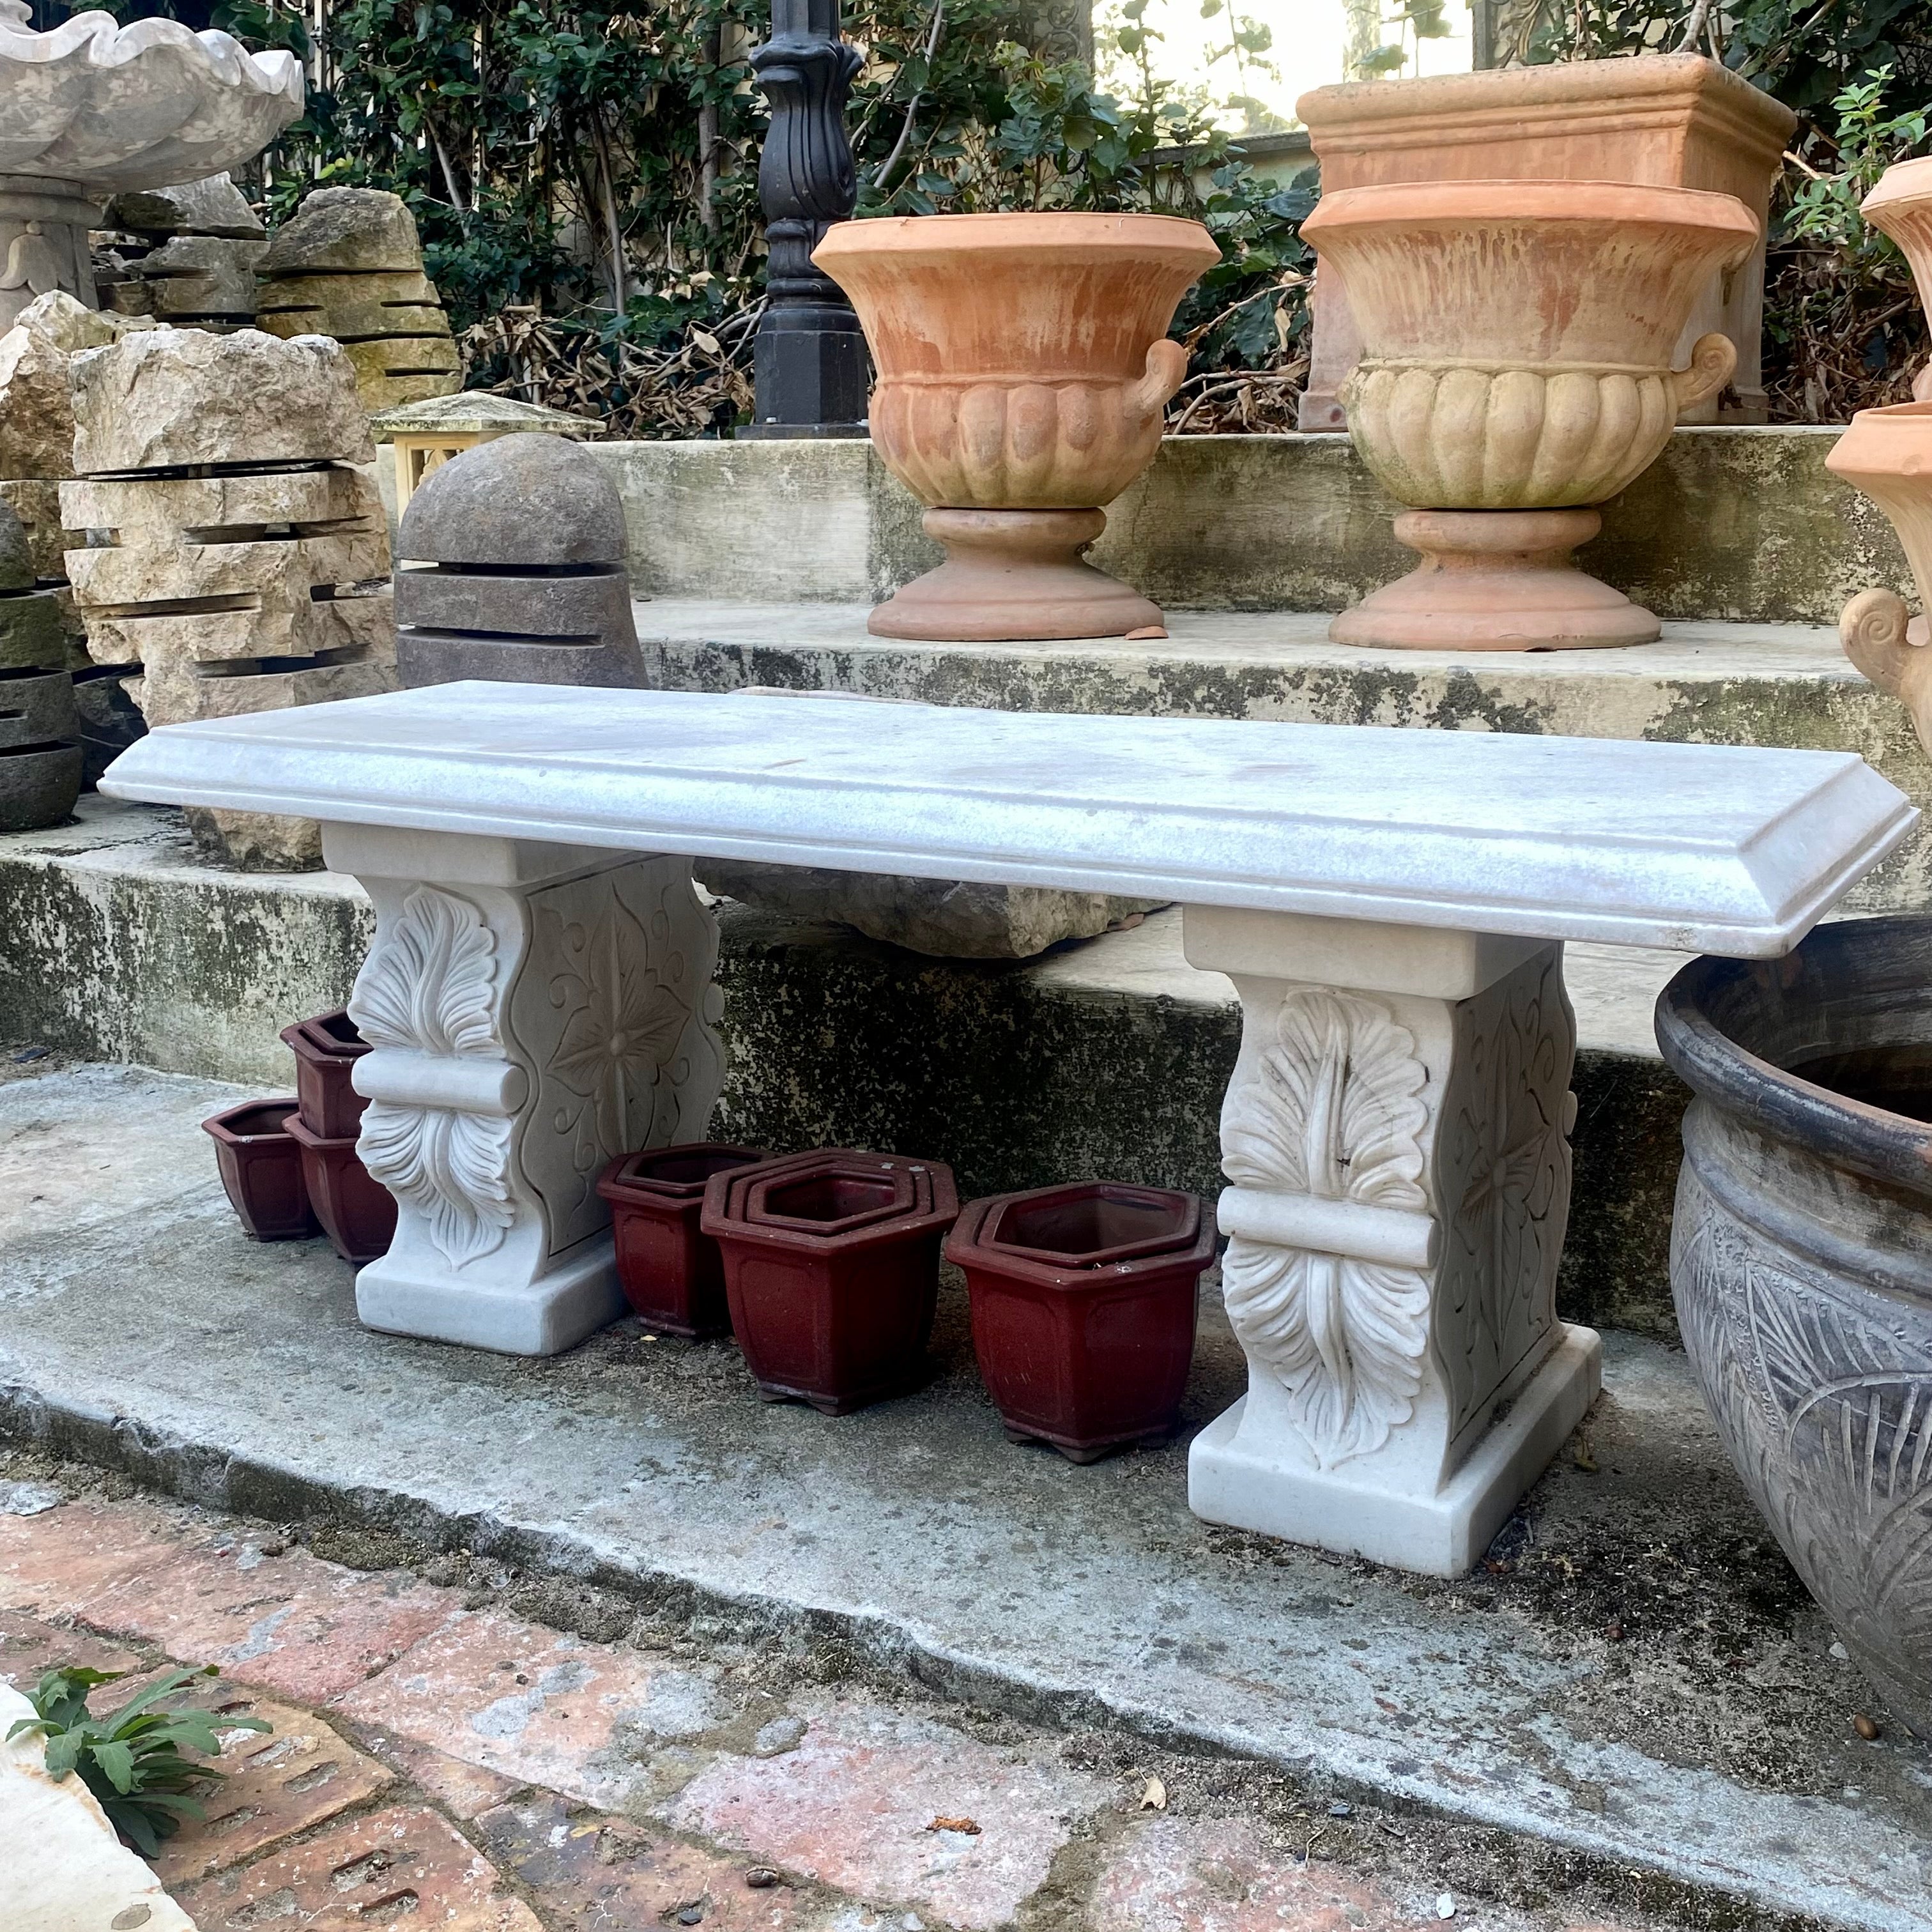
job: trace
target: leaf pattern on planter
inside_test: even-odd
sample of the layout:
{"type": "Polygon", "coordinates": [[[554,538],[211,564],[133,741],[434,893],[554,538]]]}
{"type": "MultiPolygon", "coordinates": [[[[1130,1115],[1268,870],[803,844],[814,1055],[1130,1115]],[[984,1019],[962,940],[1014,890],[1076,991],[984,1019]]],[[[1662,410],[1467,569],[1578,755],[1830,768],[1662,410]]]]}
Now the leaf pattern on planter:
{"type": "MultiPolygon", "coordinates": [[[[1290,1191],[1413,1213],[1426,1210],[1421,1142],[1430,1116],[1422,1096],[1429,1078],[1412,1035],[1382,1004],[1354,994],[1305,988],[1284,998],[1270,1045],[1250,1078],[1230,1091],[1222,1120],[1224,1172],[1239,1186],[1290,1191]]],[[[1429,1286],[1423,1270],[1264,1244],[1238,1236],[1230,1240],[1222,1269],[1228,1316],[1244,1348],[1277,1378],[1289,1395],[1292,1418],[1324,1469],[1377,1449],[1410,1416],[1421,1382],[1429,1328],[1429,1286]]]]}
{"type": "Polygon", "coordinates": [[[500,1054],[496,1010],[496,947],[494,937],[476,907],[458,896],[426,884],[410,893],[395,922],[370,954],[359,974],[347,1010],[363,1036],[374,1045],[442,1055],[500,1054]]]}
{"type": "Polygon", "coordinates": [[[514,1216],[507,1184],[512,1122],[504,1118],[433,1108],[417,1108],[371,1101],[363,1117],[357,1153],[374,1179],[424,1214],[432,1242],[452,1265],[459,1268],[498,1247],[514,1216]]]}
{"type": "Polygon", "coordinates": [[[1684,1341],[1734,1464],[1792,1562],[1858,1659],[1882,1679],[1918,1686],[1922,1700],[1932,1683],[1932,1336],[1922,1314],[1861,1285],[1845,1283],[1731,1214],[1687,1162],[1678,1200],[1671,1270],[1684,1341]]]}

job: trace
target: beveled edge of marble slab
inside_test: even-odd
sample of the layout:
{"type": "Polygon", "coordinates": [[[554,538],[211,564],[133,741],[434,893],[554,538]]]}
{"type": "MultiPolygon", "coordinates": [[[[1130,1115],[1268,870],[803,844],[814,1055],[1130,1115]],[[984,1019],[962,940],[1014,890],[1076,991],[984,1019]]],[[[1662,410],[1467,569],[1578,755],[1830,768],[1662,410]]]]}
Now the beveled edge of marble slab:
{"type": "Polygon", "coordinates": [[[1918,814],[1898,790],[1852,753],[1218,719],[1009,712],[902,704],[805,703],[792,696],[602,691],[471,682],[160,728],[124,752],[100,783],[108,796],[612,850],[656,851],[1047,886],[1484,932],[1765,957],[1783,952],[1911,831],[1918,814]]]}

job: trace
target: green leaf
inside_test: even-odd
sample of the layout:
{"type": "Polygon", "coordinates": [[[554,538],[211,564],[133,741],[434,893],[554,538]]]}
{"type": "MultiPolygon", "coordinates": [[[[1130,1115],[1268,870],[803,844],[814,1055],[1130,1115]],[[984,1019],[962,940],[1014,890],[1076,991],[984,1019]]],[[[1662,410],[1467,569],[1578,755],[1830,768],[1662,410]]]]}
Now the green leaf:
{"type": "Polygon", "coordinates": [[[117,1792],[124,1795],[133,1790],[135,1774],[135,1759],[133,1750],[126,1742],[110,1739],[92,1745],[91,1756],[112,1784],[117,1792]]]}

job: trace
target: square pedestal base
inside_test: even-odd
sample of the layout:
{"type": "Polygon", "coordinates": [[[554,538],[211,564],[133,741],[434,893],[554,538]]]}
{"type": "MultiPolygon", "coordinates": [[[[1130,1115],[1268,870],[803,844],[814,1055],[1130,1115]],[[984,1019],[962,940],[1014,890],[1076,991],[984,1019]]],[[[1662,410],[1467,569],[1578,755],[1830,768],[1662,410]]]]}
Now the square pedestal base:
{"type": "Polygon", "coordinates": [[[1321,1471],[1297,1442],[1284,1442],[1274,1454],[1268,1444],[1238,1444],[1246,1396],[1216,1419],[1194,1441],[1190,1457],[1190,1506],[1207,1521],[1252,1530],[1423,1574],[1453,1576],[1468,1573],[1593,1402],[1600,1388],[1602,1343],[1594,1330],[1566,1325],[1558,1341],[1442,1490],[1432,1495],[1398,1492],[1364,1480],[1373,1462],[1321,1471]]]}
{"type": "Polygon", "coordinates": [[[356,1306],[359,1320],[371,1328],[519,1355],[546,1356],[567,1350],[628,1311],[617,1276],[612,1238],[608,1234],[583,1244],[581,1250],[533,1282],[520,1285],[462,1284],[446,1271],[417,1275],[398,1262],[393,1252],[362,1269],[356,1280],[356,1306]]]}

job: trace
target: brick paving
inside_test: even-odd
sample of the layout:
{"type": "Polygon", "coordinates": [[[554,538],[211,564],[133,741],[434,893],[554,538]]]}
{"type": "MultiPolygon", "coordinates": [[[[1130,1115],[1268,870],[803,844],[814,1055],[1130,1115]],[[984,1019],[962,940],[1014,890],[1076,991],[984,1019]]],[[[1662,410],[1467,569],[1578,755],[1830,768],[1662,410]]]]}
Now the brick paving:
{"type": "MultiPolygon", "coordinates": [[[[24,1686],[56,1662],[149,1675],[173,1664],[219,1666],[195,1698],[218,1713],[265,1718],[271,1732],[231,1732],[206,1817],[165,1844],[157,1870],[205,1932],[334,1932],[395,1924],[460,1932],[607,1932],[700,1925],[719,1932],[1384,1932],[1443,1922],[1483,1932],[1643,1932],[1641,1916],[1611,1922],[1598,1898],[1529,1910],[1468,1894],[1468,1845],[1417,1854],[1418,1828],[1382,1820],[1380,1835],[1332,1795],[1288,1793],[1278,1774],[1175,1767],[1132,1739],[1079,1738],[880,1689],[775,1672],[744,1646],[592,1640],[514,1614],[475,1589],[326,1561],[281,1531],[154,1499],[78,1498],[27,1516],[0,1514],[0,1678],[24,1686]],[[1461,1894],[1442,1888],[1450,1868],[1466,1875],[1461,1894]],[[1377,1863],[1391,1840],[1409,1856],[1377,1863]]],[[[97,1709],[132,1694],[124,1682],[96,1693],[97,1709]]]]}

